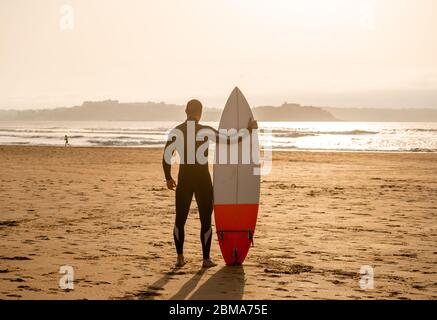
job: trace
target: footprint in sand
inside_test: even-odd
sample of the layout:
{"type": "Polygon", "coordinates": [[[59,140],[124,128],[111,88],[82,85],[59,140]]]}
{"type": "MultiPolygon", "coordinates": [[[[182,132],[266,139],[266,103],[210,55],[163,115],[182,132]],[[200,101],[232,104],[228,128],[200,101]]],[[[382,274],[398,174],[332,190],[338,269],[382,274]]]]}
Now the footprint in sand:
{"type": "Polygon", "coordinates": [[[31,260],[33,259],[24,256],[20,256],[10,257],[0,256],[0,260],[16,260],[20,261],[31,260]]]}
{"type": "Polygon", "coordinates": [[[0,227],[13,227],[18,226],[19,222],[15,220],[7,220],[5,221],[0,221],[0,227]]]}

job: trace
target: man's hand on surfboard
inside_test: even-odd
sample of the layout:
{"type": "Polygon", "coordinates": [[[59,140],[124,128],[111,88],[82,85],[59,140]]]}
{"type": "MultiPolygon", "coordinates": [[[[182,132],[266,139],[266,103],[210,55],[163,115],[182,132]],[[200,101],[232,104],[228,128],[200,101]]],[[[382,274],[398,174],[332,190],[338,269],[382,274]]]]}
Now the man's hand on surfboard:
{"type": "Polygon", "coordinates": [[[166,181],[167,187],[169,189],[174,191],[176,187],[176,182],[172,179],[170,179],[166,181]]]}
{"type": "Polygon", "coordinates": [[[254,129],[258,129],[258,125],[257,121],[252,118],[250,118],[248,124],[248,129],[250,130],[254,129]]]}

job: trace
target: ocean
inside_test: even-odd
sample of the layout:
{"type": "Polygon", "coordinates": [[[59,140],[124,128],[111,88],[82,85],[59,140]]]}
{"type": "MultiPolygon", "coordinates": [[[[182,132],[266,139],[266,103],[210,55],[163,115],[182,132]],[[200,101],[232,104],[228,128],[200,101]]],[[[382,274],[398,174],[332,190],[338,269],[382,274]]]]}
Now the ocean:
{"type": "MultiPolygon", "coordinates": [[[[274,150],[307,150],[330,151],[366,151],[395,152],[437,152],[437,123],[375,122],[259,122],[260,132],[260,142],[262,146],[269,146],[274,150]]],[[[77,121],[28,121],[24,122],[12,121],[0,121],[0,145],[27,145],[64,146],[64,136],[68,135],[70,146],[117,147],[158,147],[164,145],[168,131],[179,123],[175,122],[139,121],[91,121],[87,122],[77,121]]],[[[218,122],[203,122],[217,128],[218,122]]]]}

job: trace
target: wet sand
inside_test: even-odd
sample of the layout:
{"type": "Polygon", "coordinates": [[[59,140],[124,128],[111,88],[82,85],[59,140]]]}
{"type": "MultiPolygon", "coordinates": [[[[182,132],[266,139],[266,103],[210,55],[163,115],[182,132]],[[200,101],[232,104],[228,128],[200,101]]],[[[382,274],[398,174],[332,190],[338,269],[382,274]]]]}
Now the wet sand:
{"type": "Polygon", "coordinates": [[[0,298],[5,299],[315,299],[437,299],[437,153],[384,153],[274,152],[273,173],[262,177],[261,203],[255,240],[244,265],[240,267],[225,267],[221,257],[216,236],[212,239],[212,256],[219,264],[216,268],[201,270],[201,252],[197,209],[194,200],[186,227],[185,253],[189,263],[180,269],[174,269],[175,253],[172,236],[174,217],[174,192],[166,190],[163,178],[160,149],[21,147],[0,147],[0,298]],[[74,290],[59,289],[59,267],[70,264],[74,269],[74,290]],[[374,271],[374,289],[360,289],[360,268],[364,265],[372,266],[374,271]]]}

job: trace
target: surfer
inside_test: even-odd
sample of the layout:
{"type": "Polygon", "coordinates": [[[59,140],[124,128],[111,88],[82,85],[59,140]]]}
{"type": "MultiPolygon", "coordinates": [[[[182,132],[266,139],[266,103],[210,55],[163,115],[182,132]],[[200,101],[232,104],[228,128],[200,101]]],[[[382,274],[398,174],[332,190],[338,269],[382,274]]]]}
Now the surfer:
{"type": "MultiPolygon", "coordinates": [[[[190,100],[186,106],[186,110],[187,120],[173,129],[182,133],[183,144],[184,148],[178,175],[178,183],[171,177],[171,162],[165,159],[166,149],[173,141],[169,138],[164,148],[164,153],[162,161],[163,168],[168,189],[176,191],[176,215],[173,235],[177,253],[177,259],[176,266],[180,267],[185,264],[183,252],[184,236],[185,236],[184,229],[193,196],[194,195],[198,206],[201,225],[201,232],[200,236],[203,255],[203,263],[202,267],[207,268],[218,265],[210,259],[210,250],[212,234],[211,219],[213,208],[213,188],[207,161],[200,163],[196,157],[194,163],[190,164],[187,160],[187,144],[194,145],[196,155],[198,150],[205,142],[196,140],[197,132],[204,129],[214,133],[216,140],[219,136],[219,132],[215,129],[211,127],[199,124],[201,117],[203,108],[201,102],[197,100],[190,100]],[[190,122],[194,125],[194,141],[187,141],[187,133],[190,122]]],[[[257,122],[251,118],[248,125],[248,130],[257,129],[257,122]]],[[[207,160],[208,149],[207,147],[204,152],[207,160]]],[[[228,136],[227,143],[231,143],[229,138],[228,136]]],[[[241,136],[237,141],[241,141],[241,136]]]]}

